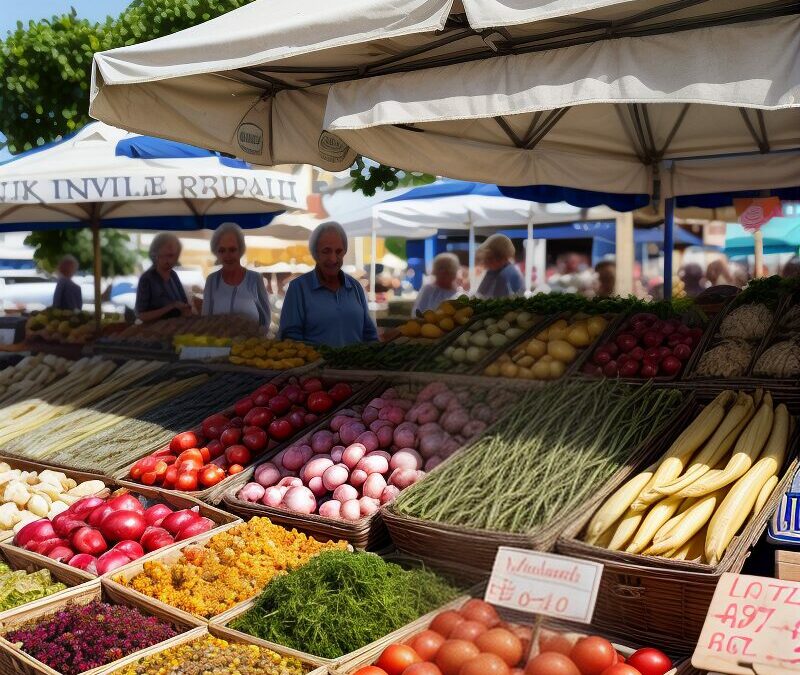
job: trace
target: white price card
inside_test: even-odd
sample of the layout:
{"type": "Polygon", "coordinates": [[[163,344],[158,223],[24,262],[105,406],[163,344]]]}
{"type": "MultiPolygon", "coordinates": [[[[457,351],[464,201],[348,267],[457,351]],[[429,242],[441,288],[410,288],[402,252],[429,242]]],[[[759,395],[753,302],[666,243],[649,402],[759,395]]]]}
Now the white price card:
{"type": "Polygon", "coordinates": [[[492,573],[486,589],[485,600],[492,604],[523,612],[538,614],[586,623],[591,623],[603,568],[603,564],[564,556],[508,547],[499,547],[492,573]]]}
{"type": "Polygon", "coordinates": [[[720,577],[692,658],[692,664],[699,669],[735,675],[787,675],[800,673],[800,582],[795,582],[763,577],[725,573],[720,577]]]}

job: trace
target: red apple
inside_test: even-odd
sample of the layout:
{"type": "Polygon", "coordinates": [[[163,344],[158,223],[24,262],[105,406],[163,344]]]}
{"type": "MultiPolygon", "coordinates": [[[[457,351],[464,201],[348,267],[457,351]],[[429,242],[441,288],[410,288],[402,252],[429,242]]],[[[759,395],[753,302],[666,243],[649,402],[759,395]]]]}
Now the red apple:
{"type": "Polygon", "coordinates": [[[251,409],[244,418],[244,422],[246,426],[256,426],[264,428],[274,419],[275,413],[268,408],[259,406],[251,409]]]}
{"type": "Polygon", "coordinates": [[[277,415],[282,415],[290,410],[292,403],[288,397],[279,394],[270,399],[269,404],[269,408],[277,415]]]}
{"type": "Polygon", "coordinates": [[[234,404],[234,410],[237,416],[243,418],[254,406],[254,402],[252,398],[248,396],[238,401],[234,404]]]}
{"type": "Polygon", "coordinates": [[[294,430],[291,424],[288,420],[281,418],[272,421],[269,426],[269,434],[272,438],[280,441],[288,439],[294,432],[294,430]]]}

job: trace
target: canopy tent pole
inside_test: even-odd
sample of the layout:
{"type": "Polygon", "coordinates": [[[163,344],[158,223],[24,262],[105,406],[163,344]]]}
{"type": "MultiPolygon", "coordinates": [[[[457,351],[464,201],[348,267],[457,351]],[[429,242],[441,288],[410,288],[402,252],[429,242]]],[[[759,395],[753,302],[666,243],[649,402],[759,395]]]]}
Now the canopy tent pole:
{"type": "Polygon", "coordinates": [[[371,240],[370,280],[370,285],[369,300],[372,304],[376,302],[376,292],[375,288],[376,282],[376,266],[377,244],[377,229],[378,225],[377,218],[377,211],[373,209],[371,240]]]}
{"type": "Polygon", "coordinates": [[[93,246],[94,280],[95,329],[99,335],[101,327],[101,279],[102,273],[101,258],[100,235],[100,227],[99,204],[92,204],[91,226],[93,246]]]}
{"type": "Polygon", "coordinates": [[[533,247],[534,243],[533,236],[533,231],[534,211],[533,202],[531,202],[527,227],[527,236],[525,252],[525,295],[529,296],[532,289],[532,276],[533,258],[534,254],[533,247]]]}
{"type": "Polygon", "coordinates": [[[663,295],[665,300],[672,300],[673,259],[674,239],[674,208],[675,202],[674,198],[669,198],[665,200],[664,246],[664,274],[663,295]]]}
{"type": "Polygon", "coordinates": [[[616,220],[616,293],[623,297],[633,293],[634,243],[634,221],[632,212],[617,213],[616,220]]]}
{"type": "Polygon", "coordinates": [[[473,295],[477,292],[476,283],[475,262],[476,262],[475,239],[475,233],[470,211],[467,215],[467,223],[469,231],[468,248],[469,272],[470,294],[473,295]]]}
{"type": "Polygon", "coordinates": [[[758,278],[764,276],[763,254],[763,232],[759,229],[753,233],[754,241],[754,277],[758,278]]]}

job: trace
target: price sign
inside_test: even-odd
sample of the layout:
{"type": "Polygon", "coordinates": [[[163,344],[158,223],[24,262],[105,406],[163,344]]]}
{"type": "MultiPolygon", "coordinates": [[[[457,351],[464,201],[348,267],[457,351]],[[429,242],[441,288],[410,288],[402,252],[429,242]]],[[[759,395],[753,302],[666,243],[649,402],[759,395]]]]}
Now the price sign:
{"type": "Polygon", "coordinates": [[[797,675],[800,671],[800,583],[769,578],[725,573],[720,578],[692,659],[695,668],[736,675],[797,675]]]}
{"type": "Polygon", "coordinates": [[[782,210],[780,198],[775,197],[766,197],[764,198],[734,199],[734,206],[741,225],[746,230],[750,232],[756,232],[765,224],[775,217],[782,216],[782,210]]]}
{"type": "Polygon", "coordinates": [[[563,556],[501,546],[498,550],[493,569],[485,594],[485,600],[492,604],[519,611],[550,616],[585,623],[591,623],[603,568],[602,564],[563,556]]]}

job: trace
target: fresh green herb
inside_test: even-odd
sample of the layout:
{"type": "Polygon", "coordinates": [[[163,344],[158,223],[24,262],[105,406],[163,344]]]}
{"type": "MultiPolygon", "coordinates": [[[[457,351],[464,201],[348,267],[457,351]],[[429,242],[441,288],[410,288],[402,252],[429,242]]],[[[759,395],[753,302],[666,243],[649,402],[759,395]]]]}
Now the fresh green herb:
{"type": "Polygon", "coordinates": [[[679,392],[656,388],[651,385],[632,387],[615,381],[601,380],[595,383],[583,381],[562,381],[526,394],[495,427],[494,433],[488,434],[421,481],[401,493],[392,507],[399,513],[426,520],[471,528],[505,532],[528,533],[560,516],[571,513],[621,467],[640,443],[657,432],[675,410],[682,396],[679,392]]]}
{"type": "Polygon", "coordinates": [[[433,573],[423,570],[406,570],[373,554],[331,551],[321,553],[305,565],[271,581],[257,599],[254,607],[231,623],[231,627],[257,637],[324,658],[335,659],[365,646],[455,598],[459,592],[433,573]]]}

